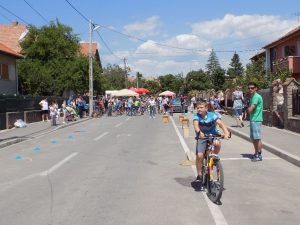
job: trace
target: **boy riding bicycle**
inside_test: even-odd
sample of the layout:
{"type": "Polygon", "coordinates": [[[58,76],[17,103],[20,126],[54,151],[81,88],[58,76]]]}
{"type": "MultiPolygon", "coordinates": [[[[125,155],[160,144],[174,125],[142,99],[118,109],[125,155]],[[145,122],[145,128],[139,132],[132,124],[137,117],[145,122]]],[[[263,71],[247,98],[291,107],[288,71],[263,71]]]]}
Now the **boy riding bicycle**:
{"type": "MultiPolygon", "coordinates": [[[[199,182],[199,185],[202,189],[202,165],[204,157],[204,153],[206,149],[207,139],[204,137],[210,135],[216,135],[220,134],[217,128],[217,124],[224,133],[224,139],[228,140],[230,134],[226,126],[219,116],[214,113],[208,111],[208,103],[203,101],[197,103],[197,113],[193,117],[193,123],[196,134],[197,145],[196,146],[196,161],[197,175],[196,182],[199,182]]],[[[214,148],[214,153],[217,154],[219,153],[221,146],[220,140],[216,140],[213,142],[214,148]]]]}

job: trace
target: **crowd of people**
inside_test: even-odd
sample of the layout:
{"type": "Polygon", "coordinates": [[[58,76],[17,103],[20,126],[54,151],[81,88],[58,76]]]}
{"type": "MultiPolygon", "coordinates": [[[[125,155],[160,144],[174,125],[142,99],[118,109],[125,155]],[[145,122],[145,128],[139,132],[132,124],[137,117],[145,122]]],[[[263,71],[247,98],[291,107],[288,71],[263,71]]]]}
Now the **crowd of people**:
{"type": "Polygon", "coordinates": [[[98,97],[95,103],[95,111],[96,115],[102,115],[106,114],[107,116],[120,115],[124,114],[128,116],[143,115],[148,111],[150,118],[154,119],[156,114],[164,114],[171,113],[172,109],[172,104],[171,97],[164,96],[164,97],[160,96],[156,97],[149,95],[143,95],[139,97],[134,96],[132,97],[100,96],[98,97]]]}
{"type": "Polygon", "coordinates": [[[86,117],[88,110],[88,106],[86,102],[82,96],[78,96],[77,98],[73,98],[71,95],[67,100],[63,101],[60,108],[56,100],[53,100],[49,105],[48,100],[46,97],[39,102],[40,107],[41,105],[42,115],[42,121],[46,122],[50,121],[51,123],[52,126],[56,126],[61,116],[62,118],[62,123],[65,123],[67,121],[73,121],[77,119],[78,118],[82,118],[86,117]],[[49,119],[50,116],[50,120],[49,119]]]}

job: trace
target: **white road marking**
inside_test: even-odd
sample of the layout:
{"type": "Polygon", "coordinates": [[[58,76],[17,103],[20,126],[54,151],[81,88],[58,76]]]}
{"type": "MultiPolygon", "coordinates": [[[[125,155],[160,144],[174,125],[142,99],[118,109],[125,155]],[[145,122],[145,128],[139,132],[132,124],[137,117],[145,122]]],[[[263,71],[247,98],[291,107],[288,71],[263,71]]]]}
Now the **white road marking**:
{"type": "Polygon", "coordinates": [[[56,164],[46,171],[40,173],[40,176],[46,176],[52,173],[59,168],[64,164],[70,160],[77,155],[78,155],[78,152],[76,152],[72,153],[72,154],[68,156],[64,159],[58,163],[56,164]]]}
{"type": "Polygon", "coordinates": [[[41,177],[46,176],[54,172],[55,171],[78,154],[78,152],[74,152],[58,163],[53,166],[49,169],[45,171],[37,173],[32,174],[25,177],[8,182],[0,185],[1,187],[0,189],[2,192],[7,190],[24,182],[24,181],[38,177],[41,177]]]}
{"type": "MultiPolygon", "coordinates": [[[[245,160],[252,160],[248,158],[221,158],[221,161],[230,161],[245,160]]],[[[281,158],[275,157],[263,157],[263,160],[277,160],[281,158]]]]}
{"type": "Polygon", "coordinates": [[[2,184],[1,185],[1,189],[0,189],[1,191],[5,191],[13,187],[18,185],[27,180],[32,179],[36,177],[39,177],[40,175],[40,173],[35,173],[20,179],[16,179],[6,183],[2,184]]]}
{"type": "MultiPolygon", "coordinates": [[[[202,192],[202,193],[207,204],[209,208],[213,218],[216,225],[228,225],[228,224],[219,206],[211,202],[208,198],[205,192],[202,192]]],[[[190,156],[191,152],[186,143],[184,139],[180,133],[172,117],[170,117],[174,128],[179,138],[181,144],[185,152],[189,158],[190,159],[192,159],[188,156],[190,156]]],[[[193,173],[194,171],[195,177],[197,174],[196,167],[194,164],[192,167],[193,173]]]]}
{"type": "Polygon", "coordinates": [[[123,123],[122,122],[116,125],[114,126],[117,127],[118,127],[122,125],[123,123]]]}
{"type": "Polygon", "coordinates": [[[94,139],[94,141],[97,141],[106,135],[110,133],[108,132],[106,132],[102,134],[94,139]]]}
{"type": "Polygon", "coordinates": [[[131,118],[129,117],[125,120],[127,121],[131,118]]]}

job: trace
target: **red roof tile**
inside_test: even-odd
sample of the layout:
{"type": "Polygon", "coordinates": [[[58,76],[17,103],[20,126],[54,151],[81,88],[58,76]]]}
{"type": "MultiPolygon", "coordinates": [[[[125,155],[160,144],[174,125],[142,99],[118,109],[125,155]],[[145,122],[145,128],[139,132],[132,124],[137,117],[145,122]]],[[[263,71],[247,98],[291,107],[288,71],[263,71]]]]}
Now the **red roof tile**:
{"type": "Polygon", "coordinates": [[[15,56],[19,58],[20,57],[22,57],[22,55],[9,48],[5,45],[1,43],[0,44],[0,52],[1,52],[15,56]]]}
{"type": "MultiPolygon", "coordinates": [[[[81,42],[80,45],[80,52],[85,55],[88,56],[89,54],[89,43],[87,42],[81,42]]],[[[93,42],[92,45],[92,54],[95,55],[96,53],[97,47],[97,43],[93,42]]]]}
{"type": "Polygon", "coordinates": [[[15,22],[11,24],[0,24],[0,42],[7,46],[8,47],[12,50],[18,53],[22,52],[21,51],[20,43],[20,39],[27,30],[26,25],[18,23],[19,22],[15,22]]]}

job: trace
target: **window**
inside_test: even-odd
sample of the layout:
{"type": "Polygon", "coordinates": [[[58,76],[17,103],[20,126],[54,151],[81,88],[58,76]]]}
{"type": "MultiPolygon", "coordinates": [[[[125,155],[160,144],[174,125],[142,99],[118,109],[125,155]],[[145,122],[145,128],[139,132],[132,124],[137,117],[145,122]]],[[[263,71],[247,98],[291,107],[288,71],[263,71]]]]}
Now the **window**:
{"type": "Polygon", "coordinates": [[[283,56],[285,57],[289,56],[293,56],[295,53],[295,46],[285,46],[283,49],[283,56]]]}
{"type": "Polygon", "coordinates": [[[0,64],[0,79],[5,80],[9,80],[9,74],[8,65],[6,64],[0,64]]]}

